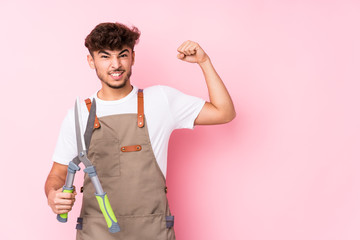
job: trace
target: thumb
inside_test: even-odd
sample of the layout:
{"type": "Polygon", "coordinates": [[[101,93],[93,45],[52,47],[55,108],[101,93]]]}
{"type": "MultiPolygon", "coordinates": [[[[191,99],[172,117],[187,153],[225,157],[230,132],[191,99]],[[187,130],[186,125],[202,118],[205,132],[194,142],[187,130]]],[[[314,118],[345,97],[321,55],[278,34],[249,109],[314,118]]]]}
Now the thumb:
{"type": "Polygon", "coordinates": [[[178,59],[182,59],[186,56],[182,53],[178,53],[180,54],[177,54],[177,57],[178,59]]]}
{"type": "Polygon", "coordinates": [[[73,192],[74,195],[77,195],[76,188],[76,186],[73,186],[74,189],[73,192]]]}

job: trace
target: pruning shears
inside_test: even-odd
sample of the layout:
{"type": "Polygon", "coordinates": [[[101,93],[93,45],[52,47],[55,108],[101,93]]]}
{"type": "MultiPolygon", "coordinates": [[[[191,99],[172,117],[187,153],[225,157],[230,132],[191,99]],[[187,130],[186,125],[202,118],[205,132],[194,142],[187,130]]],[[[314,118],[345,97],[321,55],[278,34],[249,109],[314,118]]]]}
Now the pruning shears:
{"type": "MultiPolygon", "coordinates": [[[[95,195],[102,213],[103,214],[107,224],[109,232],[113,233],[121,231],[119,226],[118,222],[112,209],[107,195],[104,191],[102,187],[96,172],[95,168],[90,161],[87,156],[87,148],[89,147],[95,119],[96,111],[96,103],[95,99],[93,99],[86,128],[84,135],[82,135],[82,122],[80,110],[80,105],[79,98],[77,98],[75,104],[75,125],[77,145],[78,155],[69,163],[67,175],[65,183],[63,187],[63,192],[67,192],[72,193],[74,190],[73,184],[76,171],[80,170],[79,165],[81,161],[85,167],[84,172],[88,174],[96,191],[95,195]]],[[[57,214],[57,220],[61,222],[67,222],[68,212],[63,214],[57,214]]]]}

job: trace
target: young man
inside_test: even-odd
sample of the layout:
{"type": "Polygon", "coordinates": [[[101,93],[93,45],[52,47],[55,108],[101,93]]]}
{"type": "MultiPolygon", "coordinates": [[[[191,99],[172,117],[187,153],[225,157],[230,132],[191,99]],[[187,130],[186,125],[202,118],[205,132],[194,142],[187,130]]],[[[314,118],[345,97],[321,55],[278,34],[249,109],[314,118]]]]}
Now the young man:
{"type": "MultiPolygon", "coordinates": [[[[104,190],[108,195],[113,209],[121,228],[121,232],[109,233],[104,219],[94,196],[94,189],[86,173],[83,190],[84,196],[76,239],[162,239],[166,240],[175,239],[173,227],[166,224],[166,217],[171,215],[167,200],[165,183],[168,141],[172,131],[181,128],[192,128],[197,125],[229,123],[236,115],[231,98],[222,81],[212,65],[209,57],[196,42],[186,41],[177,50],[179,59],[186,62],[198,64],[203,72],[208,89],[210,102],[206,102],[199,98],[186,95],[172,88],[164,86],[154,86],[141,90],[130,83],[131,71],[135,61],[134,45],[138,42],[140,33],[136,27],[130,28],[120,23],[101,23],[86,37],[85,44],[90,54],[86,57],[90,66],[95,71],[103,87],[89,98],[96,99],[97,109],[96,113],[101,127],[94,129],[87,156],[95,166],[104,190]],[[138,111],[144,111],[144,121],[139,123],[138,118],[138,111]]],[[[67,173],[67,165],[77,154],[73,109],[70,109],[63,122],[53,158],[53,166],[45,184],[45,190],[49,205],[55,214],[68,213],[75,202],[76,191],[69,193],[62,192],[67,173]]],[[[84,102],[81,108],[84,127],[89,114],[84,102]]]]}

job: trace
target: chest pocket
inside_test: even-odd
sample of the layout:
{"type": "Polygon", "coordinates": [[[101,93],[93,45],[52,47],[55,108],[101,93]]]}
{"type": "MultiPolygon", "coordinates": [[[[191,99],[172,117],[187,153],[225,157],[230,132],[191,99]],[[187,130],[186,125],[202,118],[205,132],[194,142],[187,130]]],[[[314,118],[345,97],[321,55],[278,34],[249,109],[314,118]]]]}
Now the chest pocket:
{"type": "Polygon", "coordinates": [[[97,174],[98,172],[99,177],[111,177],[120,176],[120,143],[118,139],[114,138],[107,138],[103,139],[97,139],[96,144],[94,144],[93,149],[89,154],[89,156],[92,160],[93,164],[96,168],[97,174]]]}

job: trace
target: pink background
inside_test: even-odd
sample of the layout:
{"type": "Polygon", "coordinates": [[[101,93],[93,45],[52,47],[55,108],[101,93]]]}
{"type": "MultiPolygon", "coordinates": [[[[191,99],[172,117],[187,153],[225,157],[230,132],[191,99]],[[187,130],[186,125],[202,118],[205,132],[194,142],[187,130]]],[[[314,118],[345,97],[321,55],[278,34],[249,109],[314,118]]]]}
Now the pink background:
{"type": "MultiPolygon", "coordinates": [[[[231,94],[236,107],[237,118],[228,125],[196,127],[194,131],[184,130],[175,131],[170,140],[168,171],[169,200],[175,219],[175,231],[179,240],[217,239],[272,240],[356,240],[360,239],[360,172],[359,154],[360,134],[359,90],[360,70],[359,1],[286,1],[282,0],[266,1],[258,0],[234,1],[68,1],[25,1],[1,0],[0,7],[1,55],[0,59],[1,89],[1,181],[2,185],[0,239],[74,239],[75,233],[74,226],[81,202],[79,198],[67,224],[58,223],[47,204],[43,189],[45,180],[52,164],[51,159],[62,120],[77,96],[84,98],[96,91],[100,85],[95,73],[87,66],[84,38],[96,24],[105,21],[117,21],[136,26],[142,31],[140,43],[136,48],[136,63],[133,70],[132,83],[140,87],[162,84],[174,87],[186,93],[207,99],[207,89],[200,70],[196,65],[182,62],[176,59],[176,48],[184,41],[189,39],[199,42],[209,55],[231,94]]],[[[81,187],[81,177],[77,176],[77,187],[81,187]]]]}

